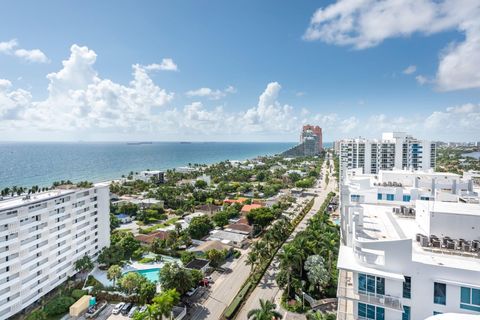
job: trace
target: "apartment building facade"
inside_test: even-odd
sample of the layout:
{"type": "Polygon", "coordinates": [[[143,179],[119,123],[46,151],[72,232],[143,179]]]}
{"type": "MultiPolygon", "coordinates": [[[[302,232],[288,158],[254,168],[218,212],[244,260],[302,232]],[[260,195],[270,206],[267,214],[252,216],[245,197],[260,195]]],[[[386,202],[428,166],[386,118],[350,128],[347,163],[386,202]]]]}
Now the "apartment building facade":
{"type": "Polygon", "coordinates": [[[480,208],[478,192],[469,179],[451,174],[407,170],[381,171],[377,174],[363,174],[361,169],[348,170],[340,188],[341,218],[341,244],[338,262],[339,275],[337,295],[339,300],[337,319],[415,320],[428,318],[437,314],[454,313],[480,316],[480,208]]]}
{"type": "Polygon", "coordinates": [[[336,145],[340,156],[341,171],[343,172],[348,169],[362,168],[364,173],[377,173],[381,170],[402,169],[427,170],[431,168],[435,168],[436,162],[436,147],[435,143],[428,141],[416,139],[402,132],[392,132],[388,133],[383,133],[381,140],[373,140],[361,138],[355,139],[347,139],[339,141],[336,145]]]}
{"type": "Polygon", "coordinates": [[[99,184],[90,188],[58,189],[26,196],[16,197],[0,200],[0,259],[0,319],[5,319],[18,313],[64,282],[71,276],[75,274],[74,263],[85,255],[95,258],[102,248],[109,245],[110,224],[109,213],[109,188],[107,184],[99,184]]]}

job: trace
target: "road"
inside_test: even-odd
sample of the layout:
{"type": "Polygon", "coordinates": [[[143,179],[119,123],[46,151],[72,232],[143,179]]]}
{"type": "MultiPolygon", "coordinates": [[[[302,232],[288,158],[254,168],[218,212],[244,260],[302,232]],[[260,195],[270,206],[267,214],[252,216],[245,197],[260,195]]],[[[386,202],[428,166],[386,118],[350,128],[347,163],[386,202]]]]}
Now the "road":
{"type": "Polygon", "coordinates": [[[245,262],[249,250],[242,250],[242,256],[238,259],[234,260],[229,267],[232,270],[226,274],[222,274],[215,282],[210,289],[208,297],[203,302],[195,304],[191,311],[189,313],[189,319],[195,320],[206,319],[220,319],[225,309],[231,302],[243,284],[250,274],[250,266],[246,265],[245,262]]]}
{"type": "MultiPolygon", "coordinates": [[[[284,314],[283,319],[304,319],[304,316],[296,314],[291,314],[280,308],[281,289],[277,285],[275,279],[278,269],[278,264],[277,259],[274,259],[261,281],[249,297],[235,318],[243,320],[247,318],[247,313],[251,310],[259,307],[259,299],[275,301],[277,305],[277,310],[284,314]]],[[[329,192],[334,191],[336,183],[333,176],[329,176],[330,181],[328,186],[325,186],[325,179],[322,180],[321,188],[315,191],[317,195],[315,198],[313,207],[305,216],[303,220],[299,223],[287,241],[288,242],[292,240],[298,232],[305,230],[311,217],[318,211],[326,198],[329,192]]],[[[329,174],[329,161],[325,161],[322,168],[323,177],[329,174]]]]}

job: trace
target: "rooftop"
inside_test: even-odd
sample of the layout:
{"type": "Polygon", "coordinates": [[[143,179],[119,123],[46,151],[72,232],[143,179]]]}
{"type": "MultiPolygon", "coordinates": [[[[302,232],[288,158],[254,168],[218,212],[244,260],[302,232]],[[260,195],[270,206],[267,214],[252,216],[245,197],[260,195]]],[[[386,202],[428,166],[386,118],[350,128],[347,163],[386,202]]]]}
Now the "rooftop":
{"type": "MultiPolygon", "coordinates": [[[[393,206],[389,205],[361,204],[363,211],[363,227],[356,230],[356,238],[365,241],[380,241],[393,240],[412,239],[412,260],[420,263],[449,266],[454,268],[474,270],[480,270],[480,259],[471,257],[448,254],[440,252],[435,252],[424,250],[415,240],[416,235],[420,230],[415,220],[416,219],[397,217],[392,211],[393,206]]],[[[476,206],[476,214],[480,216],[480,205],[462,204],[457,204],[459,207],[464,206],[468,207],[476,206]]],[[[441,207],[450,208],[451,203],[435,202],[441,207]]],[[[475,214],[473,208],[464,210],[471,214],[475,214]]],[[[421,201],[427,203],[434,203],[426,201],[421,201]]]]}
{"type": "Polygon", "coordinates": [[[262,207],[262,205],[258,204],[252,204],[248,205],[249,204],[245,205],[244,205],[241,210],[243,212],[249,212],[254,209],[257,209],[262,207]]]}
{"type": "Polygon", "coordinates": [[[206,266],[208,266],[210,262],[209,260],[201,259],[193,259],[193,260],[186,264],[185,267],[185,268],[190,269],[200,270],[206,266]]]}
{"type": "Polygon", "coordinates": [[[28,196],[23,195],[19,196],[12,197],[0,200],[0,210],[4,210],[18,207],[39,202],[55,198],[61,196],[74,193],[78,188],[76,189],[59,189],[51,190],[44,192],[32,194],[28,196]]]}

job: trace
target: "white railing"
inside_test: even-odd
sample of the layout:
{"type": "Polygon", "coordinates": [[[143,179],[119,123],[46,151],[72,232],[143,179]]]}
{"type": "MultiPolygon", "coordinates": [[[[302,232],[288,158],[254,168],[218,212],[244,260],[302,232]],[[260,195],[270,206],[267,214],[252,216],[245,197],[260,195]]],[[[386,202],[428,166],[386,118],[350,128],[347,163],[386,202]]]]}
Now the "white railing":
{"type": "Polygon", "coordinates": [[[400,298],[395,296],[376,294],[375,293],[361,292],[349,286],[343,286],[339,285],[337,289],[337,297],[340,297],[348,299],[362,302],[400,311],[403,311],[403,307],[400,298]]]}

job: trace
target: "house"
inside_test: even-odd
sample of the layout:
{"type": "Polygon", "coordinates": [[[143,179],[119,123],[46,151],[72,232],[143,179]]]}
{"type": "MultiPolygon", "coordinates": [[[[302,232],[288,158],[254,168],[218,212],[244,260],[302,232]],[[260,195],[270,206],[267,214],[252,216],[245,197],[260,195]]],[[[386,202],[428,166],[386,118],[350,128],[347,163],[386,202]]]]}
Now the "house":
{"type": "Polygon", "coordinates": [[[196,212],[192,213],[183,217],[184,221],[189,225],[193,219],[193,218],[205,216],[205,213],[201,212],[196,212]]]}
{"type": "Polygon", "coordinates": [[[214,249],[220,251],[226,250],[228,251],[232,251],[232,247],[217,240],[211,240],[207,241],[203,241],[199,246],[194,247],[187,250],[196,254],[204,254],[208,251],[214,249]]]}
{"type": "Polygon", "coordinates": [[[131,222],[133,220],[131,216],[130,216],[126,214],[123,213],[115,215],[118,220],[120,220],[120,223],[124,224],[127,223],[131,222]]]}
{"type": "Polygon", "coordinates": [[[140,180],[146,182],[153,182],[157,184],[165,183],[164,182],[164,173],[165,172],[156,170],[154,171],[146,170],[148,171],[142,171],[139,173],[135,175],[135,180],[140,180]]]}
{"type": "Polygon", "coordinates": [[[245,235],[250,236],[254,228],[247,223],[240,223],[236,222],[238,223],[230,224],[224,227],[224,230],[230,232],[237,233],[245,235]]]}
{"type": "Polygon", "coordinates": [[[250,212],[251,210],[260,208],[263,206],[260,204],[252,203],[254,204],[248,204],[243,206],[241,210],[242,215],[243,214],[246,214],[250,212]]]}
{"type": "Polygon", "coordinates": [[[236,199],[225,199],[223,202],[227,204],[239,203],[242,204],[248,200],[248,199],[244,197],[240,197],[236,199]]]}
{"type": "Polygon", "coordinates": [[[209,240],[217,240],[225,244],[238,248],[244,248],[248,243],[248,236],[243,234],[236,233],[223,230],[214,230],[210,232],[210,236],[206,239],[209,240]]]}
{"type": "Polygon", "coordinates": [[[204,273],[206,272],[210,264],[210,260],[200,259],[195,258],[185,265],[185,267],[186,269],[202,271],[204,273]]]}
{"type": "Polygon", "coordinates": [[[217,205],[211,204],[202,204],[204,205],[200,205],[195,208],[197,212],[202,212],[208,215],[212,215],[222,210],[222,207],[217,205]]]}
{"type": "Polygon", "coordinates": [[[148,234],[140,234],[134,237],[144,245],[149,245],[153,243],[155,239],[159,239],[164,240],[168,239],[169,235],[167,231],[165,231],[159,230],[161,231],[156,231],[152,233],[148,234]]]}

